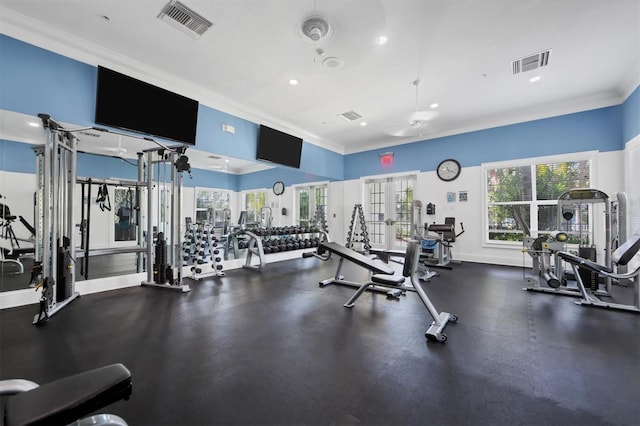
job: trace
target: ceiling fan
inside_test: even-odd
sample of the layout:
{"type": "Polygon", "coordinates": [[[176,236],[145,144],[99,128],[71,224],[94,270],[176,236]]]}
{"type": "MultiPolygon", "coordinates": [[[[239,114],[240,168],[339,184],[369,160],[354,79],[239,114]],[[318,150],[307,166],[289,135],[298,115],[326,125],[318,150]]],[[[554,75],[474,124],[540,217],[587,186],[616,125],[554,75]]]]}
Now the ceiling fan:
{"type": "Polygon", "coordinates": [[[415,87],[415,111],[410,114],[405,125],[391,128],[386,132],[392,136],[401,137],[422,136],[429,126],[431,121],[439,114],[433,110],[419,110],[419,89],[420,80],[417,79],[412,83],[415,87]]]}

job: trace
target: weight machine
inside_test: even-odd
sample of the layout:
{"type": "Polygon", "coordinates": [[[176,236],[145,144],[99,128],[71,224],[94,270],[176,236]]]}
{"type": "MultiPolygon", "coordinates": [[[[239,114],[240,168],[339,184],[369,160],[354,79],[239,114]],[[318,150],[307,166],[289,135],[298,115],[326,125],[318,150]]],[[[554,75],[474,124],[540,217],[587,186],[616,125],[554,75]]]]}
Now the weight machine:
{"type": "Polygon", "coordinates": [[[138,154],[138,166],[139,180],[147,183],[147,206],[148,210],[147,219],[146,246],[147,253],[146,262],[147,279],[140,285],[168,289],[181,292],[187,292],[191,290],[189,285],[183,283],[182,268],[182,238],[180,230],[182,191],[182,173],[187,171],[190,175],[190,165],[185,155],[186,145],[170,146],[171,147],[160,146],[145,150],[138,154]],[[154,199],[154,166],[158,171],[158,188],[157,199],[154,199]],[[157,206],[156,215],[158,226],[154,233],[154,223],[153,206],[157,206]],[[169,202],[169,222],[165,221],[165,208],[169,202]],[[143,158],[146,153],[146,164],[143,158]]]}
{"type": "MultiPolygon", "coordinates": [[[[582,188],[567,190],[558,197],[558,228],[562,230],[562,221],[566,221],[566,231],[569,237],[573,236],[579,240],[578,254],[580,257],[587,258],[593,261],[597,261],[597,254],[595,240],[595,225],[596,219],[594,209],[602,205],[602,209],[605,235],[602,249],[604,265],[611,269],[611,250],[612,244],[611,221],[611,209],[610,200],[607,194],[596,189],[582,188]],[[590,230],[586,233],[583,224],[585,214],[589,218],[590,230]]],[[[593,292],[606,296],[610,295],[612,278],[608,276],[604,278],[604,290],[599,289],[599,275],[585,270],[581,270],[583,280],[593,292]]]]}
{"type": "Polygon", "coordinates": [[[75,234],[74,215],[77,145],[78,138],[73,133],[88,128],[66,129],[47,114],[38,114],[47,134],[45,145],[33,147],[36,157],[36,174],[37,178],[35,236],[34,250],[36,263],[40,264],[40,280],[36,289],[41,289],[42,293],[40,301],[39,313],[34,316],[33,324],[41,324],[80,295],[75,290],[75,234]]]}
{"type": "Polygon", "coordinates": [[[601,266],[605,271],[614,271],[611,250],[623,246],[626,241],[627,224],[626,213],[627,200],[625,193],[617,193],[612,200],[604,192],[594,189],[572,189],[562,193],[558,199],[557,228],[564,230],[537,237],[526,236],[523,240],[523,251],[529,254],[533,261],[533,274],[525,278],[530,285],[523,290],[582,297],[581,304],[591,304],[585,301],[594,300],[601,303],[597,296],[610,296],[612,283],[623,284],[624,280],[632,280],[634,277],[625,277],[627,262],[618,262],[615,266],[615,273],[600,273],[592,268],[582,267],[573,264],[570,271],[565,270],[563,261],[573,260],[577,258],[584,259],[592,264],[596,263],[595,225],[598,218],[604,222],[603,262],[601,266]],[[567,255],[567,245],[572,238],[578,241],[578,247],[572,258],[567,255]],[[602,217],[596,217],[594,206],[602,206],[602,217]],[[576,287],[567,286],[568,281],[576,281],[576,287]],[[585,229],[584,221],[590,223],[590,229],[585,229]]]}
{"type": "Polygon", "coordinates": [[[454,262],[451,252],[452,245],[460,235],[465,232],[464,227],[462,222],[460,223],[461,231],[456,234],[455,227],[455,217],[445,217],[445,224],[439,224],[433,223],[424,225],[424,237],[422,237],[421,245],[422,253],[425,262],[431,266],[452,269],[450,264],[454,262]]]}

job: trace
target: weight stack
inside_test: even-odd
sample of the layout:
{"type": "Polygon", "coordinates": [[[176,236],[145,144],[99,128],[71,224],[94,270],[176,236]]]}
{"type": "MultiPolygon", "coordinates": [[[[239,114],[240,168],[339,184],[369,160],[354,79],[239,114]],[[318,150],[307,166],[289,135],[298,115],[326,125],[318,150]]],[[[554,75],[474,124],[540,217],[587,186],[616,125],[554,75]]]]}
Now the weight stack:
{"type": "Polygon", "coordinates": [[[72,296],[71,275],[72,262],[68,250],[71,241],[66,237],[63,237],[63,247],[58,247],[57,250],[56,298],[56,302],[61,302],[72,296]]]}
{"type": "MultiPolygon", "coordinates": [[[[594,272],[580,268],[579,269],[579,273],[583,283],[587,289],[588,287],[593,291],[598,291],[598,274],[594,272]]],[[[581,257],[596,262],[596,247],[579,247],[578,254],[581,257]]]]}
{"type": "Polygon", "coordinates": [[[153,270],[154,280],[156,283],[163,284],[167,282],[166,271],[167,267],[166,262],[166,244],[163,233],[159,233],[157,241],[155,247],[154,272],[153,270]]]}

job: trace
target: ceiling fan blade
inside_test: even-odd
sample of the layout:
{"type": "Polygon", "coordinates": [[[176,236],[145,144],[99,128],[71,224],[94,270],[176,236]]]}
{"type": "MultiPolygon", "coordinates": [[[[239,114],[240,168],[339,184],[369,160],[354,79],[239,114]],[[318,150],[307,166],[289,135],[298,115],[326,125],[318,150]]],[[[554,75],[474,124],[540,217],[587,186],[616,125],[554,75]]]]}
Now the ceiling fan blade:
{"type": "Polygon", "coordinates": [[[416,111],[412,113],[409,117],[409,122],[419,121],[424,122],[429,121],[437,117],[438,116],[438,112],[437,111],[429,110],[423,110],[421,111],[416,111]]]}
{"type": "Polygon", "coordinates": [[[424,133],[426,126],[399,126],[390,128],[385,130],[386,133],[392,136],[399,137],[409,137],[418,136],[424,133]]]}

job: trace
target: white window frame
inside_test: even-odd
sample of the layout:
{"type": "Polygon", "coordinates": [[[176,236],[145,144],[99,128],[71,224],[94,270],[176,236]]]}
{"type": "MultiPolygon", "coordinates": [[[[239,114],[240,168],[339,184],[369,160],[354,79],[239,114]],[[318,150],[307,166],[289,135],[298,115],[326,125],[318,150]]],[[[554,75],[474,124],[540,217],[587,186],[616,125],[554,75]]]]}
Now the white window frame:
{"type": "Polygon", "coordinates": [[[598,168],[597,163],[598,151],[585,151],[585,152],[562,154],[496,162],[484,163],[481,164],[483,187],[483,213],[482,217],[483,235],[483,247],[508,247],[521,248],[523,243],[515,241],[495,241],[489,239],[489,230],[488,209],[489,205],[488,198],[487,171],[493,169],[528,166],[532,166],[532,201],[524,201],[506,202],[503,204],[522,204],[531,206],[530,225],[532,236],[537,236],[538,230],[538,219],[537,214],[532,213],[537,212],[538,206],[547,205],[554,205],[558,201],[550,200],[536,200],[536,191],[535,166],[538,164],[545,164],[565,162],[572,162],[589,161],[589,179],[591,188],[598,188],[597,172],[598,168]]]}

